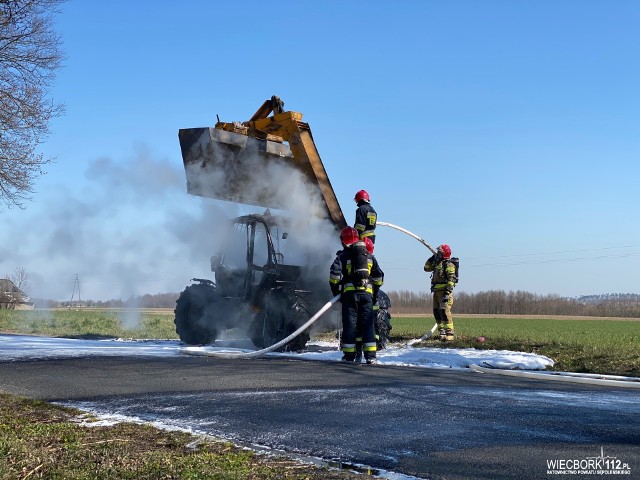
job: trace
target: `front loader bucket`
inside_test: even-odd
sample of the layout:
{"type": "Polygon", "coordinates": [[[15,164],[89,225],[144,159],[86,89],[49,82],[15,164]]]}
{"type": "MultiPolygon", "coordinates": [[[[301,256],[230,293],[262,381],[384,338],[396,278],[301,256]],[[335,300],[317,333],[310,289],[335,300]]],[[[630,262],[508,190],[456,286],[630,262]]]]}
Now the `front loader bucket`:
{"type": "Polygon", "coordinates": [[[277,189],[280,184],[276,179],[268,179],[266,167],[274,162],[293,161],[293,156],[288,146],[281,143],[258,139],[218,129],[206,128],[179,129],[179,138],[187,180],[187,190],[190,194],[233,202],[282,209],[287,208],[284,195],[279,195],[277,189]]]}
{"type": "Polygon", "coordinates": [[[287,144],[253,137],[216,128],[204,128],[179,129],[179,138],[187,180],[187,190],[190,194],[227,201],[278,209],[290,209],[301,202],[308,202],[309,195],[316,195],[324,205],[325,215],[339,228],[343,228],[346,224],[341,210],[309,132],[303,132],[295,137],[296,158],[287,144]]]}

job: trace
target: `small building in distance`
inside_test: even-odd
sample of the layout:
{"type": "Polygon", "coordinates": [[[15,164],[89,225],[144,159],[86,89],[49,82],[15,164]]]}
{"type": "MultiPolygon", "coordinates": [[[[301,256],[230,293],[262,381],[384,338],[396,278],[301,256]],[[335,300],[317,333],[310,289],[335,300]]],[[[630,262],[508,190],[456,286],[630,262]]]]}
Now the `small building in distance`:
{"type": "Polygon", "coordinates": [[[11,280],[4,278],[0,278],[0,309],[27,310],[34,310],[34,304],[29,297],[17,287],[11,280]]]}

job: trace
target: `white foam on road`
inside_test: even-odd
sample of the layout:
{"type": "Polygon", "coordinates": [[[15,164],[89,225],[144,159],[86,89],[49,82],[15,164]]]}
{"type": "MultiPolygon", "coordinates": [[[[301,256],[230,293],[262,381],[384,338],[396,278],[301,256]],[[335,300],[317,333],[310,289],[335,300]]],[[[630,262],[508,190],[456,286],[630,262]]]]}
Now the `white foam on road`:
{"type": "MultiPolygon", "coordinates": [[[[186,346],[177,340],[144,340],[120,339],[94,340],[59,338],[19,335],[0,335],[0,361],[10,361],[45,358],[59,358],[97,356],[144,356],[161,357],[180,356],[186,354],[239,353],[253,351],[248,340],[233,340],[217,341],[214,345],[200,346],[186,346]]],[[[529,353],[500,350],[492,350],[441,348],[422,348],[408,347],[403,344],[391,345],[387,348],[377,352],[379,364],[419,367],[467,369],[471,364],[482,365],[505,369],[541,370],[554,365],[553,360],[545,356],[529,353]]],[[[337,342],[308,342],[308,351],[300,353],[269,353],[264,356],[304,358],[312,360],[333,361],[340,361],[342,355],[337,342]]]]}

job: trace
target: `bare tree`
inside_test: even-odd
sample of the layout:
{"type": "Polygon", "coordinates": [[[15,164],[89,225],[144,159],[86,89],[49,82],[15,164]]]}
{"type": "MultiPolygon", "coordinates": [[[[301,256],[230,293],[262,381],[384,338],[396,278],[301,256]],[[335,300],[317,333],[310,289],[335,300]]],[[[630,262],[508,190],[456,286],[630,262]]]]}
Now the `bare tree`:
{"type": "Polygon", "coordinates": [[[18,304],[23,304],[29,300],[27,292],[30,288],[29,275],[24,267],[17,267],[13,275],[7,275],[3,278],[0,278],[0,309],[15,309],[18,304]]]}
{"type": "Polygon", "coordinates": [[[55,103],[47,96],[57,70],[62,66],[61,39],[53,30],[53,18],[63,0],[0,0],[0,201],[8,207],[23,206],[23,201],[32,198],[34,180],[43,173],[43,167],[54,160],[36,152],[36,148],[44,141],[49,132],[49,121],[63,113],[63,105],[55,103]]]}
{"type": "Polygon", "coordinates": [[[25,268],[21,266],[17,267],[12,275],[8,277],[19,290],[27,295],[31,287],[29,279],[29,275],[25,268]]]}

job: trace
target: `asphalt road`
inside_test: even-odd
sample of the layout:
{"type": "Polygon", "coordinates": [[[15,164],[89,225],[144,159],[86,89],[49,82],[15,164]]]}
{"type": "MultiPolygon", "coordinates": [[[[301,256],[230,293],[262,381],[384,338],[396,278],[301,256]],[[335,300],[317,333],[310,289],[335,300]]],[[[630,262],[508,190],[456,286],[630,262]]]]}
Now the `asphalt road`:
{"type": "MultiPolygon", "coordinates": [[[[615,457],[617,465],[628,464],[629,472],[615,477],[640,479],[640,391],[516,378],[462,371],[390,366],[359,366],[330,362],[275,358],[235,359],[185,356],[164,358],[97,357],[0,362],[0,391],[51,401],[63,402],[104,413],[115,413],[187,427],[248,445],[258,445],[350,464],[360,464],[422,478],[438,479],[565,478],[572,473],[548,474],[548,462],[574,460],[597,466],[595,457],[615,457]]],[[[581,479],[609,476],[578,474],[581,479]]]]}

